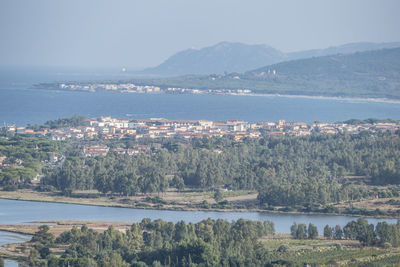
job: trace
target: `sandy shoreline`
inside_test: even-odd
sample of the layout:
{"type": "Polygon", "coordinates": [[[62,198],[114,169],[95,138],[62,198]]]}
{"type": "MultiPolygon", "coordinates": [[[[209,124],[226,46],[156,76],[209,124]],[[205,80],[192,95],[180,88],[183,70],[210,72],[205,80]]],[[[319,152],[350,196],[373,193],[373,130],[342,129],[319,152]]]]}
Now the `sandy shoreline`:
{"type": "MultiPolygon", "coordinates": [[[[275,97],[296,98],[300,98],[326,100],[349,101],[374,102],[379,102],[396,104],[400,104],[400,99],[383,98],[365,97],[353,97],[345,96],[347,97],[335,96],[309,95],[284,94],[274,93],[265,93],[267,94],[259,93],[210,93],[205,91],[200,93],[182,93],[182,94],[201,95],[224,95],[241,96],[264,97],[275,97]]],[[[37,90],[44,91],[75,92],[79,91],[80,92],[97,93],[97,91],[91,92],[84,90],[63,90],[59,89],[31,88],[25,88],[25,90],[37,90]]],[[[156,93],[146,93],[149,94],[169,94],[174,95],[173,93],[160,92],[156,93]]],[[[118,92],[120,91],[112,91],[114,92],[118,92]]],[[[127,92],[119,92],[121,93],[125,93],[127,92]]],[[[180,96],[181,94],[175,94],[180,96]]]]}

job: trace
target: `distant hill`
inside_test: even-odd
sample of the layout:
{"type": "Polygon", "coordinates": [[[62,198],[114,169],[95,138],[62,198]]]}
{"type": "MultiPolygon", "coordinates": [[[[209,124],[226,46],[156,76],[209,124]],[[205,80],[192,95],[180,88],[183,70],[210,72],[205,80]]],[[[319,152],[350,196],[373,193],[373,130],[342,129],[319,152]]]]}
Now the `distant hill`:
{"type": "Polygon", "coordinates": [[[264,66],[286,61],[307,58],[338,54],[348,54],[358,52],[388,48],[400,47],[400,43],[354,43],[323,49],[319,49],[288,53],[284,53],[266,45],[250,45],[239,43],[222,42],[212,46],[203,48],[198,50],[194,49],[185,50],[177,53],[158,66],[144,70],[142,73],[148,75],[175,76],[193,74],[220,74],[236,72],[243,72],[264,66]]]}
{"type": "Polygon", "coordinates": [[[294,93],[318,94],[344,96],[349,95],[355,95],[363,97],[377,97],[400,98],[400,48],[392,48],[362,52],[358,52],[353,54],[342,54],[289,61],[267,66],[244,74],[243,79],[250,81],[259,81],[276,88],[282,84],[294,93]]]}
{"type": "Polygon", "coordinates": [[[283,75],[306,75],[319,76],[323,75],[328,76],[334,76],[347,74],[356,75],[376,75],[392,77],[395,73],[397,78],[397,75],[400,70],[400,48],[393,48],[391,49],[385,49],[362,52],[358,52],[353,54],[341,54],[309,58],[283,62],[267,66],[254,70],[246,72],[246,74],[254,75],[258,75],[263,72],[273,69],[283,75]]]}
{"type": "Polygon", "coordinates": [[[297,52],[287,53],[285,62],[286,61],[300,59],[323,56],[339,54],[348,54],[367,51],[384,49],[400,47],[400,42],[381,43],[361,42],[356,43],[352,43],[346,44],[339,46],[335,46],[324,49],[318,49],[301,51],[297,52]]]}
{"type": "Polygon", "coordinates": [[[400,48],[392,48],[347,54],[343,54],[288,61],[270,65],[240,74],[234,73],[223,75],[196,75],[159,79],[137,81],[144,83],[162,86],[181,87],[203,89],[249,89],[256,93],[285,94],[331,96],[385,98],[400,99],[400,48]]]}
{"type": "Polygon", "coordinates": [[[215,45],[198,50],[190,49],[179,52],[172,56],[159,66],[147,69],[143,72],[150,74],[169,75],[202,74],[222,74],[225,72],[242,72],[263,66],[280,62],[284,59],[285,55],[281,52],[271,47],[264,45],[250,45],[239,43],[222,42],[215,45]]]}

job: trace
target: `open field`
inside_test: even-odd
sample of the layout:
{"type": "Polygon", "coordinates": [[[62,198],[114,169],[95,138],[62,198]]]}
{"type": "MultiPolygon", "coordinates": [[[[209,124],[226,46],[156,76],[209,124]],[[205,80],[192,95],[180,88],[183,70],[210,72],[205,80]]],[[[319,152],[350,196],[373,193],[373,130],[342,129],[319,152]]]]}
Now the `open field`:
{"type": "Polygon", "coordinates": [[[289,234],[279,234],[274,237],[263,238],[262,242],[272,254],[273,262],[277,264],[286,265],[303,263],[314,264],[318,266],[359,266],[365,264],[373,264],[368,266],[387,266],[386,263],[398,263],[400,258],[400,252],[398,248],[384,249],[373,247],[362,247],[358,241],[354,240],[328,240],[320,236],[316,239],[312,240],[301,240],[291,239],[289,234]],[[286,249],[284,252],[282,249],[283,245],[286,249]]]}
{"type": "Polygon", "coordinates": [[[346,203],[336,204],[335,207],[342,209],[352,206],[359,209],[374,210],[378,209],[382,211],[390,211],[388,210],[396,211],[400,210],[400,197],[393,197],[389,198],[384,198],[368,199],[359,201],[355,201],[350,203],[346,203]]]}

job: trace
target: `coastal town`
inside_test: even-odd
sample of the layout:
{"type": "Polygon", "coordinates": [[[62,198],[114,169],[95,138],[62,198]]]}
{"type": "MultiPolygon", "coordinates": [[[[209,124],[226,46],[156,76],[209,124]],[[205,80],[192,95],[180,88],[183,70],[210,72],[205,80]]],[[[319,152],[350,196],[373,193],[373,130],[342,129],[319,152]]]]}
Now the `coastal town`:
{"type": "Polygon", "coordinates": [[[156,94],[160,93],[175,94],[206,94],[239,95],[245,95],[253,93],[248,89],[201,89],[178,87],[162,87],[150,85],[138,85],[133,83],[127,82],[122,83],[112,82],[110,83],[92,82],[89,83],[46,83],[38,84],[34,86],[35,88],[56,90],[96,92],[100,91],[119,92],[123,93],[156,94]]]}
{"type": "MultiPolygon", "coordinates": [[[[52,141],[76,141],[80,148],[81,156],[86,157],[106,156],[110,152],[132,156],[136,156],[151,150],[160,148],[160,141],[164,139],[179,138],[188,140],[196,138],[229,137],[236,141],[240,141],[246,138],[258,139],[266,137],[303,136],[314,134],[357,134],[363,132],[389,132],[393,133],[400,130],[400,123],[396,121],[383,121],[375,120],[339,122],[332,123],[324,122],[316,122],[309,124],[302,122],[289,122],[282,120],[275,122],[248,122],[240,120],[215,121],[207,120],[170,120],[162,118],[136,119],[115,118],[108,116],[103,116],[99,118],[84,118],[79,126],[69,127],[30,126],[22,127],[4,124],[0,129],[4,136],[42,137],[52,141]],[[129,140],[136,141],[129,147],[109,147],[108,143],[119,140],[129,140]]],[[[0,168],[18,168],[22,166],[22,162],[15,161],[10,164],[0,153],[0,168]]],[[[59,166],[63,161],[63,157],[54,153],[50,153],[48,165],[59,166]]]]}
{"type": "Polygon", "coordinates": [[[341,133],[356,134],[365,131],[372,132],[387,131],[394,132],[400,129],[400,124],[397,122],[382,122],[358,123],[354,124],[342,122],[328,123],[330,122],[316,122],[309,124],[302,122],[287,122],[283,120],[276,122],[248,122],[240,120],[215,121],[205,120],[170,120],[162,118],[138,119],[131,120],[114,118],[108,116],[104,116],[96,119],[86,119],[85,124],[77,127],[49,128],[32,129],[35,127],[19,127],[15,125],[6,125],[2,127],[4,131],[17,135],[32,136],[45,136],[51,140],[60,141],[71,139],[99,140],[102,139],[135,139],[148,138],[152,139],[180,137],[188,139],[192,138],[215,137],[230,136],[236,140],[240,140],[244,138],[260,138],[264,136],[305,136],[314,133],[337,134],[341,133]]]}

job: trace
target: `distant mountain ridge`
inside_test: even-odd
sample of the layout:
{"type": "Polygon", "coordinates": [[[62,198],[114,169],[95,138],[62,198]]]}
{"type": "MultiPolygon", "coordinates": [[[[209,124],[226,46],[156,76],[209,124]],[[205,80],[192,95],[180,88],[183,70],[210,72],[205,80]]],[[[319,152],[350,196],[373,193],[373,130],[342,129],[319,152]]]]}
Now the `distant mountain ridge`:
{"type": "Polygon", "coordinates": [[[306,58],[318,57],[339,54],[349,54],[359,52],[369,51],[376,50],[393,48],[400,47],[400,42],[377,43],[367,42],[359,42],[357,43],[350,43],[338,46],[334,46],[323,49],[316,49],[287,53],[287,60],[305,59],[306,58]]]}
{"type": "Polygon", "coordinates": [[[309,58],[287,61],[262,67],[258,69],[246,72],[247,75],[257,75],[268,72],[268,70],[274,70],[280,76],[316,76],[320,77],[325,76],[350,75],[348,74],[364,76],[367,75],[380,76],[388,78],[399,78],[400,70],[400,48],[391,48],[389,49],[384,49],[368,51],[358,52],[350,54],[339,54],[309,58]]]}
{"type": "Polygon", "coordinates": [[[179,52],[169,58],[157,67],[151,68],[145,70],[146,73],[166,75],[206,74],[230,72],[242,72],[262,66],[276,63],[281,61],[285,54],[271,47],[264,45],[249,45],[238,43],[221,42],[215,45],[198,50],[190,49],[179,52]]]}
{"type": "Polygon", "coordinates": [[[281,62],[299,59],[317,57],[338,54],[344,54],[389,48],[400,47],[400,42],[384,43],[370,43],[366,42],[345,44],[340,46],[331,47],[324,49],[318,49],[287,53],[284,53],[276,49],[266,45],[251,45],[240,43],[222,42],[215,45],[197,50],[195,49],[189,49],[176,53],[161,64],[153,68],[145,69],[142,73],[153,75],[171,76],[175,76],[193,74],[219,74],[237,72],[243,72],[269,65],[281,62]]]}
{"type": "Polygon", "coordinates": [[[346,97],[381,98],[400,99],[400,48],[391,48],[345,54],[340,54],[287,61],[270,65],[243,73],[230,73],[222,75],[189,75],[178,77],[138,81],[144,84],[149,84],[164,87],[171,87],[190,88],[203,90],[212,89],[248,89],[254,93],[267,94],[278,94],[346,97]]]}

